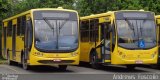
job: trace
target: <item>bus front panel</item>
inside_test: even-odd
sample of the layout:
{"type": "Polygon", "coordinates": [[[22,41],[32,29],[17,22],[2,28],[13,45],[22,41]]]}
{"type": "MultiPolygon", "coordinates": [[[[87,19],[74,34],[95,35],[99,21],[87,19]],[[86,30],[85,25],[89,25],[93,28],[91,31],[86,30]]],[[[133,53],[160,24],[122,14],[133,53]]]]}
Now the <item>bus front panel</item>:
{"type": "Polygon", "coordinates": [[[66,11],[54,10],[55,11],[49,10],[43,10],[41,11],[35,11],[33,12],[34,36],[34,43],[33,47],[35,47],[30,51],[34,51],[30,53],[30,65],[37,65],[41,64],[42,65],[61,64],[77,64],[75,65],[79,64],[79,28],[78,16],[77,12],[66,11]]]}
{"type": "Polygon", "coordinates": [[[116,47],[114,51],[111,55],[111,63],[114,64],[155,64],[157,63],[158,53],[157,37],[156,33],[156,28],[154,14],[150,12],[136,12],[132,11],[130,12],[125,11],[127,12],[116,12],[115,15],[115,23],[117,31],[117,42],[116,47]]]}

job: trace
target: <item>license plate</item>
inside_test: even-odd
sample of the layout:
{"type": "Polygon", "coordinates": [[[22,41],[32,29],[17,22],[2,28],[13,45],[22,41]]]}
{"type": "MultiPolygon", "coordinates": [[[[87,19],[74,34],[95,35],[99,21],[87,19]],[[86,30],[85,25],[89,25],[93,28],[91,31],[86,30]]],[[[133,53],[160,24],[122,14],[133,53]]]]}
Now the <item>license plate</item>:
{"type": "Polygon", "coordinates": [[[135,63],[138,64],[142,64],[144,62],[140,60],[136,60],[135,63]]]}
{"type": "Polygon", "coordinates": [[[56,62],[60,62],[62,60],[60,59],[55,59],[52,61],[56,62]]]}

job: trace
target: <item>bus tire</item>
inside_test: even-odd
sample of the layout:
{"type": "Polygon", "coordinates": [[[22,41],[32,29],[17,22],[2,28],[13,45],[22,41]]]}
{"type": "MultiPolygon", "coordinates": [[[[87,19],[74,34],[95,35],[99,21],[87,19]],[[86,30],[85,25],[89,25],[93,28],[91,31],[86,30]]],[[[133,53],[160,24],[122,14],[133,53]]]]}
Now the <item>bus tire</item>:
{"type": "Polygon", "coordinates": [[[26,70],[29,70],[30,68],[31,67],[27,64],[27,60],[25,58],[24,53],[22,56],[22,68],[26,70]]]}
{"type": "Polygon", "coordinates": [[[98,65],[98,57],[96,51],[92,51],[90,55],[90,61],[91,67],[95,69],[99,69],[100,65],[99,63],[98,65]]]}
{"type": "Polygon", "coordinates": [[[7,50],[7,61],[8,65],[13,65],[14,64],[13,61],[10,60],[10,57],[9,50],[7,50]]]}
{"type": "Polygon", "coordinates": [[[132,65],[127,65],[127,69],[130,70],[134,70],[136,66],[132,65]]]}
{"type": "Polygon", "coordinates": [[[59,65],[59,69],[65,71],[67,69],[67,65],[59,65]]]}

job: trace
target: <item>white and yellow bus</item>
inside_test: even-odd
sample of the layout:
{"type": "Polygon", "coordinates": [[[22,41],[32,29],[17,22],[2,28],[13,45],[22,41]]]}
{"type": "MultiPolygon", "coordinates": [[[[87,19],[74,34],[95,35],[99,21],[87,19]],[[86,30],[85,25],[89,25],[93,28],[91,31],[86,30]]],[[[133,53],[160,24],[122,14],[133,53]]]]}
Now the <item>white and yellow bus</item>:
{"type": "Polygon", "coordinates": [[[107,65],[105,64],[123,65],[127,66],[127,68],[131,69],[135,69],[135,64],[156,64],[158,59],[158,47],[157,32],[155,20],[155,15],[153,12],[140,10],[122,10],[120,11],[110,11],[105,13],[95,14],[89,16],[85,16],[80,18],[81,26],[80,28],[81,32],[81,48],[80,61],[86,62],[90,62],[93,68],[97,68],[100,64],[107,65]]]}
{"type": "Polygon", "coordinates": [[[24,69],[29,69],[30,66],[39,65],[58,65],[60,69],[66,70],[68,64],[69,65],[77,65],[79,64],[80,46],[79,41],[80,43],[79,32],[79,17],[77,11],[65,9],[58,7],[60,8],[46,8],[32,9],[9,18],[3,20],[3,25],[2,46],[3,54],[6,54],[8,60],[8,64],[13,64],[13,62],[17,62],[22,64],[24,69]]]}

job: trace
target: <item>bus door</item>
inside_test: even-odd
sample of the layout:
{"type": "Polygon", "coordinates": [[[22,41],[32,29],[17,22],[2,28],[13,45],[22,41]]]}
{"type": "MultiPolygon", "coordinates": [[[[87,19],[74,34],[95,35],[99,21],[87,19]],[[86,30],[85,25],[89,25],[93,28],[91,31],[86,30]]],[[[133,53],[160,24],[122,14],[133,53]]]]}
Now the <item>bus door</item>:
{"type": "Polygon", "coordinates": [[[25,51],[24,49],[25,53],[24,55],[25,59],[29,59],[29,53],[31,49],[33,36],[32,37],[33,33],[32,24],[31,19],[28,19],[26,23],[25,34],[24,46],[25,48],[24,47],[25,51]]]}
{"type": "Polygon", "coordinates": [[[160,30],[159,32],[160,28],[160,19],[157,19],[157,29],[158,41],[158,51],[159,55],[158,60],[158,65],[160,62],[160,30]]]}
{"type": "Polygon", "coordinates": [[[14,24],[12,28],[13,32],[12,30],[12,59],[15,60],[16,54],[16,25],[14,24]]]}
{"type": "Polygon", "coordinates": [[[111,52],[112,48],[111,50],[111,44],[110,44],[112,40],[110,39],[112,39],[111,36],[110,26],[109,25],[111,24],[107,23],[102,23],[101,26],[101,37],[102,45],[101,50],[102,56],[102,60],[104,63],[107,59],[108,61],[106,62],[110,62],[111,58],[111,52]]]}

